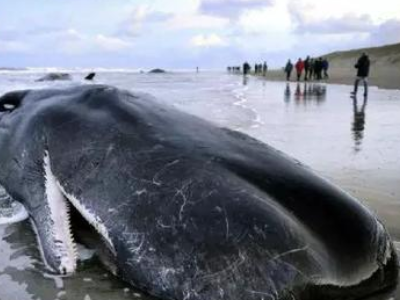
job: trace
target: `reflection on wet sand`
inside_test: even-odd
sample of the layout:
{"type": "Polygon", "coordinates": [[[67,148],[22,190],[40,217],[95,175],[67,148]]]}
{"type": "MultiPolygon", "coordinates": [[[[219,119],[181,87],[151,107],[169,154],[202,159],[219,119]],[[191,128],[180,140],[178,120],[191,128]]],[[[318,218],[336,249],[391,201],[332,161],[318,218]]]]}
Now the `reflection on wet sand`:
{"type": "Polygon", "coordinates": [[[249,79],[247,75],[244,75],[243,78],[243,84],[245,87],[248,83],[248,79],[249,79]]]}
{"type": "Polygon", "coordinates": [[[362,142],[364,136],[365,124],[365,112],[367,104],[367,97],[366,99],[365,97],[359,107],[359,104],[357,98],[353,98],[353,110],[354,116],[352,125],[352,129],[354,141],[355,143],[354,148],[355,152],[359,152],[361,150],[362,142]]]}
{"type": "MultiPolygon", "coordinates": [[[[297,83],[294,93],[294,97],[296,105],[302,104],[306,105],[308,101],[309,102],[314,102],[318,104],[322,103],[326,100],[327,94],[327,86],[323,84],[315,83],[305,83],[303,84],[297,83]]],[[[284,101],[287,103],[291,101],[292,94],[291,91],[291,87],[289,83],[287,83],[284,93],[284,101]]]]}

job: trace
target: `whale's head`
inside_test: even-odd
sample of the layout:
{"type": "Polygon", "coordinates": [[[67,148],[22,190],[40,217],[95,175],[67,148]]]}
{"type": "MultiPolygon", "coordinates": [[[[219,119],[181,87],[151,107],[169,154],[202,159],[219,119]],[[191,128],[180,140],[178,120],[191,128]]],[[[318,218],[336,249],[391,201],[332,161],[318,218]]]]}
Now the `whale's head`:
{"type": "MultiPolygon", "coordinates": [[[[69,120],[74,118],[67,111],[71,107],[77,111],[81,110],[81,104],[69,102],[77,98],[73,96],[73,91],[56,90],[30,90],[7,93],[0,98],[0,184],[15,201],[22,204],[28,213],[38,240],[44,261],[49,270],[58,274],[70,274],[76,271],[78,258],[76,240],[73,234],[71,216],[75,216],[74,220],[86,226],[90,224],[96,233],[103,228],[94,212],[83,205],[80,200],[65,191],[57,175],[53,173],[54,162],[51,157],[49,147],[59,147],[68,142],[68,137],[72,135],[72,131],[62,136],[54,127],[66,121],[59,116],[65,116],[69,120]],[[54,136],[59,137],[57,141],[54,136]]],[[[8,215],[2,214],[3,218],[0,222],[15,222],[16,217],[8,212],[8,215]]],[[[58,153],[58,159],[64,155],[62,148],[58,153]]],[[[82,95],[86,87],[82,87],[82,95]]],[[[23,220],[20,216],[17,220],[23,220]]],[[[76,116],[76,112],[71,114],[76,116]]],[[[20,210],[18,215],[22,215],[20,210]]]]}
{"type": "Polygon", "coordinates": [[[23,106],[24,99],[29,91],[17,91],[15,92],[11,92],[6,94],[0,98],[0,150],[1,148],[0,158],[2,165],[10,156],[11,147],[10,146],[10,141],[12,141],[13,136],[16,132],[21,122],[22,114],[20,113],[23,106]]]}

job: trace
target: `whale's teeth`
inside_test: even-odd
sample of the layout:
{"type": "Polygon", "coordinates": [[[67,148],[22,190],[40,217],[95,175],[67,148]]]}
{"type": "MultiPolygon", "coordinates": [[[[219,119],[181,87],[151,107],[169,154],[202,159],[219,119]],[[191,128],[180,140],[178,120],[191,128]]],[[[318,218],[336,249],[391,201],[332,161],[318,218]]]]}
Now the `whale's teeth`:
{"type": "Polygon", "coordinates": [[[77,262],[76,246],[72,232],[70,209],[70,205],[60,190],[57,185],[57,181],[51,169],[49,153],[45,152],[44,161],[45,179],[45,183],[47,203],[50,210],[50,216],[53,222],[51,233],[55,242],[54,255],[59,258],[59,271],[62,273],[72,273],[76,270],[77,262]]]}
{"type": "Polygon", "coordinates": [[[116,250],[113,243],[111,239],[108,231],[102,219],[98,216],[94,214],[74,196],[71,194],[67,193],[63,186],[57,181],[58,188],[63,194],[68,203],[74,207],[91,226],[99,233],[108,249],[114,254],[116,254],[116,250]]]}

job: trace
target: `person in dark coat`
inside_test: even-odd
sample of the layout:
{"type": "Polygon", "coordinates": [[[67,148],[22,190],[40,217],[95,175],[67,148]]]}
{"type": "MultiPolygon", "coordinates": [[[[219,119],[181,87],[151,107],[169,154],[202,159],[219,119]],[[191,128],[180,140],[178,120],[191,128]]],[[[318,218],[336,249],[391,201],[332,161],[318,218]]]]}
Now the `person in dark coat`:
{"type": "Polygon", "coordinates": [[[251,69],[251,68],[248,62],[245,62],[243,65],[243,75],[247,75],[251,69]]]}
{"type": "Polygon", "coordinates": [[[364,97],[368,96],[368,79],[370,68],[370,60],[367,54],[365,53],[364,52],[358,60],[354,67],[357,69],[357,77],[354,84],[354,90],[352,93],[353,97],[357,95],[358,87],[360,81],[363,81],[364,87],[364,97]]]}
{"type": "Polygon", "coordinates": [[[309,75],[308,79],[313,80],[315,76],[314,69],[315,71],[315,60],[312,58],[311,57],[309,64],[309,75]]]}
{"type": "Polygon", "coordinates": [[[293,68],[293,64],[292,64],[290,59],[289,59],[286,65],[284,71],[285,69],[286,76],[286,80],[289,81],[290,79],[293,68]]]}
{"type": "Polygon", "coordinates": [[[263,71],[263,76],[265,77],[267,73],[268,69],[268,66],[266,62],[264,62],[263,65],[262,69],[263,71]]]}
{"type": "Polygon", "coordinates": [[[327,59],[325,58],[324,57],[322,61],[322,65],[323,75],[324,79],[328,79],[329,78],[328,71],[329,67],[329,63],[327,59]]]}
{"type": "Polygon", "coordinates": [[[322,71],[323,67],[322,62],[322,58],[317,58],[319,59],[316,59],[314,67],[315,67],[315,70],[316,78],[318,81],[322,79],[322,71]]]}
{"type": "Polygon", "coordinates": [[[310,75],[310,58],[308,55],[307,57],[304,61],[304,67],[305,75],[304,80],[307,81],[310,75]]]}

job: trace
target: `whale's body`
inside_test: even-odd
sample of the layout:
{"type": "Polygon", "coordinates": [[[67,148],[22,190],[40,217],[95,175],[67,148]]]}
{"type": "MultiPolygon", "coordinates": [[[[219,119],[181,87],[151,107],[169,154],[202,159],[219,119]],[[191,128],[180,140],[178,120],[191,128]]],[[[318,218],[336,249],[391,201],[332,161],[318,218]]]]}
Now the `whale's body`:
{"type": "Polygon", "coordinates": [[[69,89],[13,92],[0,98],[0,182],[12,196],[26,207],[36,228],[46,264],[56,273],[73,273],[76,268],[75,242],[70,229],[69,206],[73,206],[101,235],[115,259],[117,275],[133,285],[161,299],[191,300],[230,299],[357,299],[394,285],[397,277],[397,260],[390,238],[376,216],[352,197],[319,177],[297,162],[274,149],[244,134],[219,127],[159,103],[147,95],[130,93],[106,86],[89,85],[69,89]]]}

